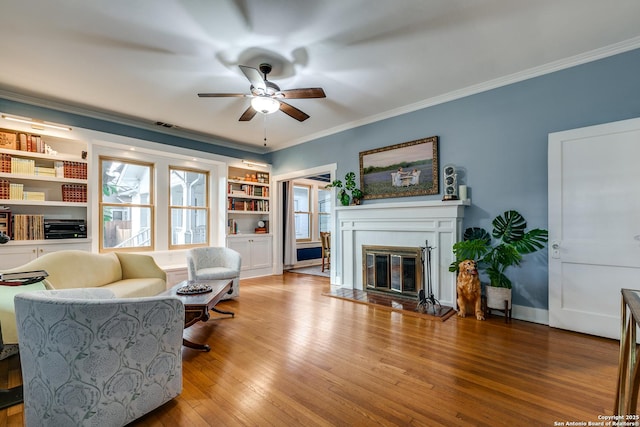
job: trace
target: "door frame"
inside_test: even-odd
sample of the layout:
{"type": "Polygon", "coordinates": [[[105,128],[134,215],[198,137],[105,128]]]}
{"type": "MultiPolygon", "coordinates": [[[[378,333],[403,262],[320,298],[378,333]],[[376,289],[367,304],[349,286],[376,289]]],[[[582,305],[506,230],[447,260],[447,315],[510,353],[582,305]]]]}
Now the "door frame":
{"type": "MultiPolygon", "coordinates": [[[[279,275],[283,274],[284,268],[284,264],[282,255],[283,251],[283,239],[282,226],[284,217],[282,203],[284,196],[282,193],[282,182],[300,178],[300,179],[314,175],[329,173],[331,182],[335,179],[337,170],[337,162],[306,169],[295,171],[273,176],[273,183],[275,191],[272,191],[273,198],[272,202],[275,207],[273,214],[273,219],[277,227],[273,229],[276,230],[273,241],[273,252],[274,274],[279,275]]],[[[335,203],[331,204],[331,214],[334,228],[335,230],[335,203]]],[[[331,268],[331,283],[334,283],[334,275],[335,269],[331,268]]],[[[332,266],[334,258],[334,251],[330,253],[332,266]]],[[[334,239],[333,232],[332,234],[332,240],[334,239]]],[[[334,246],[332,241],[332,247],[334,246]]]]}

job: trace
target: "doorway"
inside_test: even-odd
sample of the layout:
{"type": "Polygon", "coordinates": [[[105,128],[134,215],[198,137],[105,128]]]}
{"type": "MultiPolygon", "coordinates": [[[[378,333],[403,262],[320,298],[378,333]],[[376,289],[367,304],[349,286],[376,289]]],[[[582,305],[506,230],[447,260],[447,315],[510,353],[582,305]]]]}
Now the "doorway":
{"type": "MultiPolygon", "coordinates": [[[[283,183],[286,182],[311,178],[316,177],[324,177],[328,176],[329,182],[335,179],[337,164],[334,163],[275,176],[273,177],[274,187],[274,219],[278,225],[278,231],[274,237],[274,274],[282,274],[284,270],[284,234],[285,224],[284,205],[285,195],[283,189],[283,183]]],[[[335,203],[331,203],[330,215],[332,227],[335,229],[335,203]]]]}

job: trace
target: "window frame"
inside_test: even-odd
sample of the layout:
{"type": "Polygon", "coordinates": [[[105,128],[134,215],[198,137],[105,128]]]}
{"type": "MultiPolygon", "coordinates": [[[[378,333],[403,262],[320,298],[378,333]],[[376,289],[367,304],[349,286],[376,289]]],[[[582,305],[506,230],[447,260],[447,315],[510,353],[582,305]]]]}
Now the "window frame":
{"type": "Polygon", "coordinates": [[[332,209],[334,205],[330,205],[328,212],[320,212],[320,191],[326,191],[329,196],[328,200],[330,204],[333,203],[333,193],[329,190],[325,189],[326,182],[308,179],[300,179],[293,182],[294,187],[309,187],[309,222],[310,238],[306,239],[296,239],[296,242],[300,244],[320,242],[320,217],[324,215],[330,219],[327,223],[329,226],[328,232],[332,231],[332,225],[331,218],[333,214],[332,209]]]}
{"type": "Polygon", "coordinates": [[[98,248],[100,253],[123,252],[151,252],[155,250],[155,202],[156,198],[155,191],[155,164],[152,162],[147,162],[114,156],[104,155],[98,155],[98,162],[99,191],[98,204],[99,236],[98,248]],[[148,208],[150,212],[150,246],[121,247],[104,248],[104,208],[109,206],[116,207],[141,208],[148,208]],[[111,161],[148,167],[149,169],[149,204],[129,204],[105,202],[104,197],[103,166],[103,161],[111,161]]]}
{"type": "MultiPolygon", "coordinates": [[[[317,207],[317,211],[315,214],[317,217],[317,225],[316,230],[318,234],[317,236],[318,240],[321,240],[320,234],[323,230],[320,230],[321,219],[320,221],[321,216],[328,216],[330,220],[332,215],[331,211],[332,205],[329,206],[329,211],[325,212],[320,211],[320,198],[319,196],[321,191],[327,192],[329,196],[328,198],[330,205],[332,202],[332,191],[318,185],[315,189],[314,193],[316,198],[314,206],[317,207]]],[[[325,232],[332,232],[331,222],[332,221],[328,221],[329,229],[325,232]]]]}
{"type": "Polygon", "coordinates": [[[211,211],[209,203],[210,183],[210,173],[208,170],[172,165],[168,165],[168,177],[167,181],[169,198],[168,199],[168,210],[167,214],[168,228],[167,245],[169,250],[186,249],[194,247],[200,247],[209,246],[211,231],[211,211]],[[171,205],[171,182],[172,172],[175,170],[197,173],[201,174],[205,176],[205,201],[204,206],[187,206],[171,205]],[[186,244],[172,244],[173,226],[172,220],[173,222],[172,209],[199,210],[206,211],[206,239],[204,243],[186,244]]]}
{"type": "MultiPolygon", "coordinates": [[[[313,234],[314,236],[313,227],[313,197],[312,186],[307,184],[302,184],[294,182],[293,184],[294,188],[294,195],[296,187],[303,188],[307,188],[308,198],[307,211],[298,211],[294,209],[294,220],[297,215],[301,215],[303,214],[307,216],[309,234],[307,238],[296,238],[296,242],[308,242],[313,241],[313,234]]],[[[298,234],[296,231],[296,235],[298,234]]]]}

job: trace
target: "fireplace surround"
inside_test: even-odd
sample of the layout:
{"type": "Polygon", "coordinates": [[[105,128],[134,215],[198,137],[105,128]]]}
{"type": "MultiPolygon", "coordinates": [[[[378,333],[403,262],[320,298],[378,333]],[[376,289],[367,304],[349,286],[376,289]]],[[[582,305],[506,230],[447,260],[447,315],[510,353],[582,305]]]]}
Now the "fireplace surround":
{"type": "Polygon", "coordinates": [[[332,286],[367,291],[363,267],[365,263],[362,246],[390,246],[418,248],[428,246],[432,246],[432,281],[434,295],[443,305],[456,306],[455,274],[448,271],[448,267],[453,260],[452,245],[461,238],[463,217],[465,207],[471,205],[469,200],[462,201],[438,201],[371,203],[356,206],[336,207],[335,228],[333,247],[335,265],[332,272],[332,286]]]}

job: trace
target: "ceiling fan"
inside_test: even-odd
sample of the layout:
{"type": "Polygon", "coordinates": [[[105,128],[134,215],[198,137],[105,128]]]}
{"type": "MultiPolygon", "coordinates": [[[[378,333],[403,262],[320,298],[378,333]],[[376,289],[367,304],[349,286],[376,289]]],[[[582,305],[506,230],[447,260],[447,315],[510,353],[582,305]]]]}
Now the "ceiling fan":
{"type": "Polygon", "coordinates": [[[281,90],[278,85],[268,80],[267,75],[272,71],[272,65],[267,63],[260,63],[259,70],[252,67],[241,65],[239,67],[251,84],[250,89],[251,94],[233,93],[198,93],[198,97],[246,97],[251,98],[251,104],[240,117],[238,121],[249,121],[259,112],[266,114],[270,114],[279,110],[293,118],[301,122],[309,118],[310,116],[297,108],[283,101],[283,99],[295,99],[326,98],[323,88],[303,88],[297,89],[281,90]]]}

